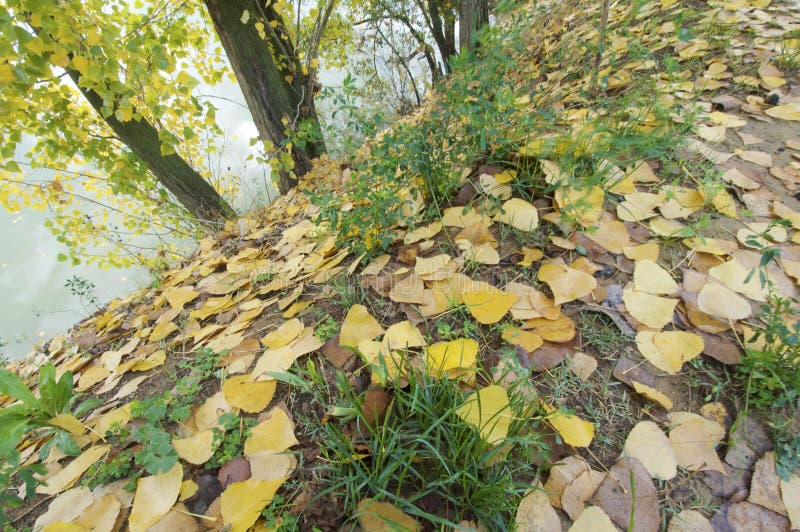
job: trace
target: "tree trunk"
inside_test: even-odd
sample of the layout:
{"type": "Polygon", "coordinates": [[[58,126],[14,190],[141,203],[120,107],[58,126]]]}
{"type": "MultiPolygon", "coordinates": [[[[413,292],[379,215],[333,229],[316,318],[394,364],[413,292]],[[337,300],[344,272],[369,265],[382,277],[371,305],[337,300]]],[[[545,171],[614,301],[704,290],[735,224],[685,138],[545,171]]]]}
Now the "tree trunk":
{"type": "Polygon", "coordinates": [[[162,185],[200,222],[206,225],[215,225],[235,216],[235,212],[213,187],[178,154],[165,155],[161,154],[161,143],[157,129],[144,118],[122,122],[113,115],[104,116],[102,110],[104,102],[102,96],[90,88],[82,87],[80,83],[81,73],[68,68],[67,72],[88,102],[100,115],[123,143],[135,154],[143,160],[162,185]]]}
{"type": "MultiPolygon", "coordinates": [[[[450,74],[450,58],[457,54],[454,32],[455,24],[455,19],[450,7],[441,3],[441,0],[428,0],[427,5],[427,19],[430,23],[430,30],[436,43],[445,65],[445,74],[450,74]]],[[[421,9],[424,11],[422,4],[419,4],[421,9]]]]}
{"type": "MultiPolygon", "coordinates": [[[[303,74],[298,56],[285,28],[284,21],[269,3],[265,6],[260,0],[203,0],[206,6],[241,88],[262,141],[269,141],[277,147],[285,146],[289,139],[287,132],[298,125],[301,120],[308,121],[317,138],[309,140],[302,145],[294,140],[291,153],[294,164],[294,174],[300,176],[311,170],[311,160],[326,151],[319,129],[319,123],[314,103],[314,80],[303,74]],[[264,37],[258,34],[254,21],[261,21],[264,25],[264,37]]],[[[280,171],[278,186],[281,193],[286,193],[296,185],[296,179],[289,171],[280,171]]]]}
{"type": "Polygon", "coordinates": [[[467,52],[472,46],[474,35],[480,28],[489,23],[489,17],[488,0],[459,0],[459,46],[461,52],[467,52]]]}

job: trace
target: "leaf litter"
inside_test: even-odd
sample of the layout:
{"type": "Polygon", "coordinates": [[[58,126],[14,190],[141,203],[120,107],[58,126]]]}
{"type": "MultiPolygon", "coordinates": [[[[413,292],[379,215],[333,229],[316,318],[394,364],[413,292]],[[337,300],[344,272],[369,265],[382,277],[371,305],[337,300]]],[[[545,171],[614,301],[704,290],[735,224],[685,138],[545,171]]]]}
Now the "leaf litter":
{"type": "MultiPolygon", "coordinates": [[[[387,383],[423,366],[435,377],[457,379],[465,394],[454,410],[489,446],[502,447],[519,412],[511,408],[512,381],[484,377],[505,364],[494,355],[500,345],[512,346],[533,395],[525,400],[540,416],[563,452],[553,454],[521,502],[515,516],[518,529],[620,529],[656,530],[669,519],[669,530],[707,529],[715,518],[736,529],[798,527],[799,475],[778,479],[770,452],[734,466],[720,455],[732,427],[723,410],[716,416],[689,377],[697,375],[697,359],[719,374],[722,364],[735,365],[757,304],[766,300],[762,274],[786,297],[797,296],[800,207],[793,196],[800,178],[795,122],[800,119],[797,72],[783,71],[770,62],[782,35],[797,27],[798,13],[770,0],[711,2],[698,8],[706,20],[742,32],[732,43],[734,55],[711,46],[699,27],[687,36],[674,23],[687,9],[675,1],[644,2],[635,21],[626,20],[631,6],[613,5],[610,16],[609,53],[622,53],[636,33],[639,46],[674,55],[678,71],[659,77],[660,98],[676,107],[668,120],[685,120],[677,110],[693,108],[699,121],[680,164],[686,180],[676,185],[658,161],[628,160],[598,164],[607,177],[601,185],[579,183],[556,161],[561,147],[553,132],[532,133],[516,155],[540,166],[544,181],[556,187],[550,202],[519,195],[516,172],[464,173],[484,195],[467,207],[446,208],[441,219],[396,229],[395,238],[409,249],[392,248],[367,264],[336,245],[336,233],[314,223],[317,211],[303,191],[323,185],[340,194],[346,174],[337,162],[322,157],[298,187],[265,210],[229,224],[219,235],[202,240],[199,252],[163,276],[161,285],[116,300],[38,353],[75,374],[77,386],[107,401],[86,419],[63,418],[53,423],[74,433],[83,451],[76,458],[54,455],[39,493],[54,497],[39,513],[37,525],[71,525],[75,531],[126,522],[131,530],[208,525],[233,530],[248,530],[290,478],[311,484],[319,445],[294,425],[304,407],[279,383],[318,352],[354,352],[358,358],[335,355],[353,379],[366,370],[374,402],[391,403],[387,383]],[[175,429],[171,443],[180,460],[170,470],[137,479],[135,496],[112,483],[92,490],[76,484],[93,463],[107,461],[119,451],[100,441],[110,427],[131,424],[130,401],[158,389],[177,362],[204,347],[225,353],[223,378],[198,397],[184,426],[175,429]],[[257,416],[242,448],[251,476],[216,490],[204,508],[191,503],[209,489],[194,481],[217,450],[221,414],[257,416]],[[725,512],[684,508],[676,492],[689,490],[688,500],[697,495],[693,474],[705,482],[744,465],[753,471],[746,498],[717,497],[725,512]],[[615,346],[576,324],[576,311],[597,306],[635,332],[615,346]],[[343,308],[332,279],[367,289],[360,301],[343,308]],[[328,348],[315,309],[334,317],[339,331],[328,348]],[[703,159],[720,178],[704,181],[687,168],[703,159]],[[754,274],[762,253],[780,249],[781,260],[754,274]],[[436,323],[462,327],[463,334],[431,333],[436,323]],[[754,49],[744,38],[745,32],[770,32],[754,49]],[[508,247],[508,231],[517,231],[526,242],[508,247]],[[705,227],[697,221],[707,214],[719,222],[705,227]],[[575,385],[570,382],[558,368],[574,371],[575,385]],[[748,70],[733,56],[761,66],[748,70]]],[[[523,92],[529,79],[539,80],[533,104],[557,103],[565,130],[582,138],[587,117],[598,116],[579,95],[592,79],[576,65],[561,64],[562,73],[539,78],[535,59],[530,72],[514,72],[508,83],[523,92]]],[[[364,530],[382,530],[388,521],[415,530],[422,525],[402,507],[364,492],[355,514],[322,518],[330,530],[356,519],[364,530]]],[[[568,28],[553,23],[541,53],[554,53],[560,42],[588,42],[597,37],[591,17],[572,12],[568,28]]],[[[609,99],[625,90],[637,72],[654,68],[649,60],[627,58],[629,63],[601,64],[609,99]]],[[[30,359],[16,369],[25,378],[35,375],[38,359],[30,359]]],[[[663,119],[645,114],[636,127],[653,129],[663,119]]],[[[307,500],[297,511],[319,516],[307,500]]],[[[593,138],[579,149],[589,152],[601,139],[593,138]]],[[[43,442],[28,442],[27,457],[43,442]]],[[[385,410],[371,422],[385,422],[385,410]]]]}

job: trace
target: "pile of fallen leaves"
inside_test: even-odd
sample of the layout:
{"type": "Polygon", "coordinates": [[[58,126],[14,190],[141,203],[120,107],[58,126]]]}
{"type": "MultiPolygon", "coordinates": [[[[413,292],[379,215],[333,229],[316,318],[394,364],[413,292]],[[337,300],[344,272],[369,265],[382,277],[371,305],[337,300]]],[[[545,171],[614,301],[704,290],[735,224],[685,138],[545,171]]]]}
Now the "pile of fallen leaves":
{"type": "MultiPolygon", "coordinates": [[[[755,313],[771,292],[796,300],[800,273],[800,214],[794,193],[800,181],[800,84],[770,60],[785,48],[798,49],[797,38],[782,37],[800,28],[798,7],[763,0],[716,2],[695,6],[706,22],[740,29],[727,52],[712,51],[703,36],[679,39],[673,21],[644,33],[648,13],[676,19],[686,8],[672,0],[645,3],[639,23],[608,34],[610,53],[636,40],[653,53],[670,46],[681,60],[700,60],[704,68],[697,78],[688,69],[659,81],[666,97],[700,105],[699,123],[681,158],[710,160],[720,172],[722,182],[702,181],[688,171],[685,183],[663,182],[656,163],[641,159],[621,168],[608,162],[605,185],[580,186],[554,162],[537,156],[548,139],[534,138],[520,149],[520,156],[535,159],[556,194],[530,202],[513,195],[514,170],[490,166],[464,175],[475,194],[466,205],[448,208],[440,219],[397,230],[398,242],[389,252],[368,261],[336,247],[336,234],[313,221],[317,212],[301,191],[292,191],[264,211],[229,224],[220,235],[202,241],[197,252],[163,277],[161,284],[118,299],[18,367],[20,374],[30,378],[45,359],[76,375],[76,388],[105,401],[86,418],[68,425],[83,453],[69,458],[53,447],[37,493],[49,497],[26,517],[47,530],[155,530],[245,530],[258,525],[261,513],[301,463],[313,468],[313,441],[297,441],[289,390],[281,389],[275,375],[291,371],[297,359],[318,353],[334,368],[369,369],[373,386],[382,386],[412,364],[460,378],[474,393],[456,412],[491,444],[500,444],[509,431],[509,379],[527,378],[532,406],[545,412],[560,451],[551,455],[550,470],[521,502],[515,520],[520,530],[706,530],[800,529],[800,475],[779,479],[762,420],[737,415],[742,403],[706,402],[686,376],[693,360],[702,356],[718,371],[738,365],[742,350],[757,341],[755,313]],[[131,494],[121,481],[91,489],[78,483],[90,466],[119,452],[103,441],[107,429],[132,423],[131,402],[163,389],[178,360],[188,360],[201,347],[221,354],[222,381],[198,397],[190,416],[176,427],[172,444],[180,459],[169,471],[140,478],[131,494]],[[612,378],[628,387],[638,406],[637,419],[627,421],[622,447],[598,455],[598,436],[610,429],[589,418],[585,397],[551,398],[536,378],[566,366],[589,390],[612,378]],[[223,467],[217,481],[200,469],[212,456],[221,414],[241,412],[258,416],[235,467],[223,467]],[[580,312],[604,313],[630,342],[621,353],[597,353],[584,344],[577,318],[580,312]],[[450,315],[454,305],[465,308],[480,334],[433,342],[428,332],[438,318],[450,315]],[[367,299],[344,312],[330,281],[337,277],[364,288],[367,299]],[[316,334],[318,307],[341,323],[338,336],[324,343],[316,334]],[[678,486],[684,500],[710,499],[710,504],[669,506],[678,486]],[[691,225],[702,212],[712,213],[701,234],[691,225]],[[497,358],[498,345],[512,347],[516,360],[497,358]],[[778,260],[762,265],[764,252],[779,248],[778,260]],[[509,235],[510,228],[531,241],[520,243],[509,235]],[[538,239],[547,223],[553,228],[548,239],[538,239]]],[[[539,82],[539,102],[561,98],[569,108],[568,129],[602,118],[590,109],[580,109],[574,94],[591,76],[569,80],[571,66],[563,64],[562,73],[539,82]]],[[[364,530],[383,530],[387,519],[413,529],[421,525],[398,508],[365,494],[358,517],[364,530]]],[[[346,187],[350,171],[323,157],[301,186],[310,189],[322,182],[333,191],[346,187]]],[[[552,30],[552,49],[559,38],[597,39],[592,17],[577,11],[552,30]]],[[[607,91],[621,90],[647,63],[606,65],[607,91]]],[[[18,448],[32,462],[43,441],[27,440],[18,448]]],[[[625,16],[630,6],[612,5],[611,27],[625,16]]],[[[315,504],[298,500],[298,513],[315,504]]]]}

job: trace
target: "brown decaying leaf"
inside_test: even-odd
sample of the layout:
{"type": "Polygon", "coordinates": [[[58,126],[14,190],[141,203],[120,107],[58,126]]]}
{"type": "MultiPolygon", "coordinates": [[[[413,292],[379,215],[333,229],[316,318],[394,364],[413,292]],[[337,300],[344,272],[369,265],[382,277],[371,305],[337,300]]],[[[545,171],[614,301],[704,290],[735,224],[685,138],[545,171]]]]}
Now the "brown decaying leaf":
{"type": "Polygon", "coordinates": [[[659,508],[659,495],[647,471],[636,458],[622,458],[611,469],[592,499],[591,503],[601,508],[611,519],[616,525],[624,530],[628,530],[632,522],[634,531],[648,532],[658,530],[660,521],[659,508]],[[635,519],[631,520],[631,514],[635,515],[635,519]]]}

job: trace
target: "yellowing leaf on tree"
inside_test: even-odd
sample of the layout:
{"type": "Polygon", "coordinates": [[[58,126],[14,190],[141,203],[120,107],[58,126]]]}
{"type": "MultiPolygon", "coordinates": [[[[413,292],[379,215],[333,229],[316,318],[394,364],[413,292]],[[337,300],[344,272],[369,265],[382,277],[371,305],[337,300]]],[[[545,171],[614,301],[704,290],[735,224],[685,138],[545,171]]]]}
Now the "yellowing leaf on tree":
{"type": "Polygon", "coordinates": [[[543,345],[543,339],[539,335],[514,327],[509,327],[503,331],[501,338],[512,345],[517,345],[532,353],[534,351],[543,345]]]}
{"type": "Polygon", "coordinates": [[[151,476],[138,479],[132,508],[128,523],[131,532],[146,531],[160,519],[169,512],[179,495],[182,483],[183,471],[182,466],[178,463],[168,471],[151,476]]]}
{"type": "Polygon", "coordinates": [[[483,289],[474,291],[468,291],[463,294],[463,300],[469,311],[478,322],[484,324],[491,324],[500,321],[517,301],[517,296],[498,289],[493,287],[488,287],[483,289]]]}
{"type": "Polygon", "coordinates": [[[204,464],[214,455],[215,447],[213,444],[214,436],[213,431],[209,429],[201,431],[188,438],[178,439],[172,440],[172,444],[179,457],[186,462],[196,465],[200,465],[204,464]]]}
{"type": "Polygon", "coordinates": [[[678,285],[669,273],[653,261],[645,259],[636,262],[633,275],[634,281],[634,289],[639,291],[657,295],[673,295],[678,293],[678,285]]]}
{"type": "Polygon", "coordinates": [[[660,329],[672,321],[674,311],[678,301],[657,296],[628,287],[623,290],[623,301],[627,310],[634,319],[648,327],[656,329],[660,329]]]}
{"type": "Polygon", "coordinates": [[[358,513],[359,523],[363,532],[388,532],[392,531],[415,532],[421,530],[419,524],[412,517],[405,513],[395,506],[386,502],[379,502],[372,499],[364,499],[358,503],[358,513]]]}
{"type": "Polygon", "coordinates": [[[455,412],[461,419],[477,428],[482,438],[490,444],[496,444],[507,437],[512,415],[506,390],[497,385],[491,385],[470,395],[464,403],[455,412]]]}
{"type": "Polygon", "coordinates": [[[504,202],[502,206],[502,211],[495,215],[494,220],[509,225],[523,231],[530,232],[537,228],[539,222],[538,211],[536,207],[530,203],[519,198],[513,198],[504,202]]]}
{"type": "Polygon", "coordinates": [[[623,455],[638,459],[654,479],[669,480],[677,476],[677,464],[674,452],[667,437],[653,421],[641,421],[634,426],[627,438],[624,445],[623,455]]]}
{"type": "Polygon", "coordinates": [[[537,277],[540,281],[546,282],[549,286],[554,297],[555,306],[563,303],[575,300],[590,294],[597,287],[597,281],[593,276],[584,272],[554,261],[549,261],[540,267],[537,277]]]}
{"type": "Polygon", "coordinates": [[[566,444],[576,447],[587,447],[590,445],[594,435],[594,425],[590,422],[586,421],[575,415],[570,414],[566,414],[554,407],[546,403],[542,403],[543,408],[548,414],[546,419],[560,435],[566,444]]]}
{"type": "Polygon", "coordinates": [[[262,344],[269,349],[277,349],[287,345],[297,338],[300,333],[304,328],[303,323],[298,319],[292,319],[283,323],[275,330],[270,332],[261,339],[262,344]]]}
{"type": "Polygon", "coordinates": [[[358,304],[351,306],[342,324],[339,339],[339,345],[346,347],[357,347],[362,340],[371,340],[384,333],[384,330],[377,321],[369,312],[365,306],[358,304]]]}
{"type": "Polygon", "coordinates": [[[421,347],[428,344],[419,330],[411,321],[406,320],[392,325],[386,331],[383,340],[383,345],[390,350],[403,350],[408,348],[421,347]]]}
{"type": "Polygon", "coordinates": [[[728,288],[717,282],[713,281],[709,281],[702,288],[697,298],[697,306],[703,312],[712,316],[729,320],[737,320],[744,319],[750,316],[752,311],[749,303],[745,299],[728,288]]]}
{"type": "Polygon", "coordinates": [[[256,521],[260,515],[262,510],[270,504],[276,492],[286,479],[281,478],[267,481],[250,479],[240,482],[229,484],[220,497],[220,511],[223,521],[224,529],[228,532],[246,532],[256,521]]]}
{"type": "Polygon", "coordinates": [[[257,413],[262,411],[271,401],[277,385],[277,381],[273,380],[261,381],[251,381],[250,375],[242,375],[227,378],[222,385],[222,391],[226,400],[233,406],[249,413],[257,413]]]}
{"type": "Polygon", "coordinates": [[[55,495],[73,486],[85,471],[93,464],[98,461],[109,452],[111,446],[105,445],[91,447],[75,458],[61,470],[49,477],[45,479],[46,485],[42,484],[36,487],[36,492],[41,494],[50,495],[55,495]]]}
{"type": "Polygon", "coordinates": [[[426,358],[428,370],[434,375],[440,375],[451,370],[474,367],[479,347],[476,340],[469,338],[460,338],[447,342],[438,342],[429,346],[426,350],[426,358]]]}
{"type": "Polygon", "coordinates": [[[270,410],[265,420],[251,429],[251,435],[245,440],[244,447],[244,454],[248,455],[262,451],[284,451],[298,443],[294,433],[294,425],[286,412],[282,409],[277,407],[270,410]]]}

